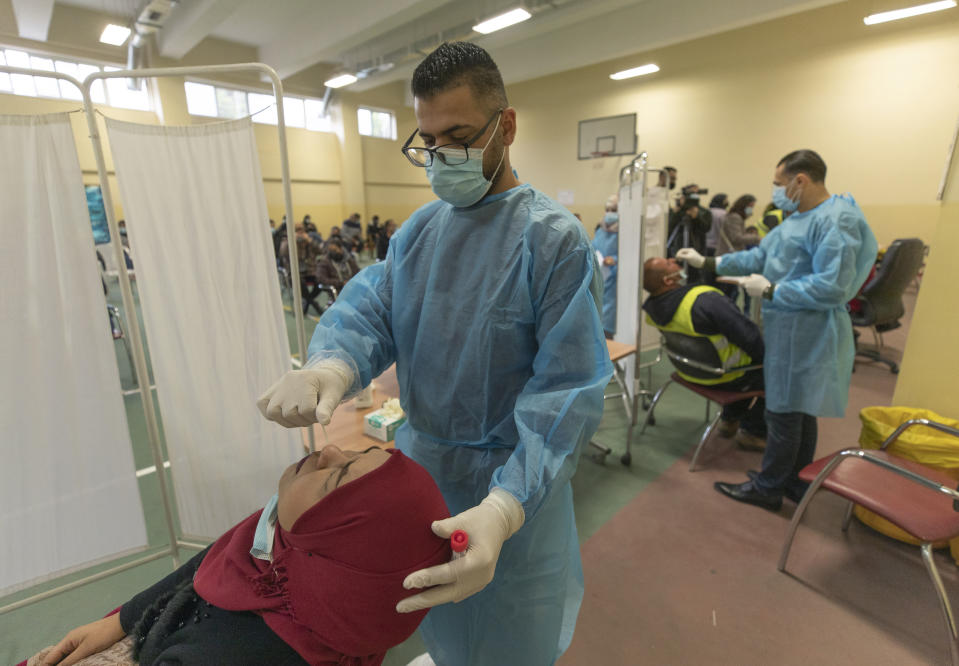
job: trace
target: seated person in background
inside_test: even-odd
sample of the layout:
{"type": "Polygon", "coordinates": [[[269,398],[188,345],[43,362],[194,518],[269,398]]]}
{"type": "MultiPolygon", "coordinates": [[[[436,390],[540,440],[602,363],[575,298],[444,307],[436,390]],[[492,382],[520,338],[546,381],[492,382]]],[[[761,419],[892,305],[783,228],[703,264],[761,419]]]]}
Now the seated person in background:
{"type": "Polygon", "coordinates": [[[303,220],[303,225],[309,238],[320,247],[322,247],[323,239],[316,226],[312,221],[311,217],[308,213],[303,220]]]}
{"type": "Polygon", "coordinates": [[[362,452],[345,451],[331,445],[289,466],[280,476],[278,492],[264,508],[240,522],[202,552],[161,581],[133,597],[114,614],[71,631],[61,642],[31,659],[30,665],[92,663],[200,666],[219,664],[260,666],[301,665],[373,666],[381,663],[387,650],[410,636],[428,611],[400,614],[394,608],[400,600],[416,592],[403,589],[404,577],[420,568],[450,561],[449,542],[432,534],[430,522],[450,516],[442,496],[428,472],[399,451],[373,447],[362,452]],[[105,662],[103,650],[123,656],[105,662]]]}
{"type": "Polygon", "coordinates": [[[327,252],[319,260],[317,264],[317,276],[321,285],[334,287],[339,293],[347,281],[359,272],[359,268],[353,256],[347,253],[339,240],[331,238],[327,245],[327,252]]]}
{"type": "Polygon", "coordinates": [[[354,213],[344,221],[342,230],[343,240],[350,252],[359,252],[362,248],[362,230],[361,217],[359,213],[354,213]]]}
{"type": "MultiPolygon", "coordinates": [[[[763,364],[764,343],[758,326],[740,312],[732,301],[716,288],[703,285],[684,286],[681,266],[675,259],[651,258],[644,263],[643,285],[650,295],[642,306],[647,314],[647,321],[661,330],[675,332],[694,337],[709,337],[724,365],[741,366],[763,364]]],[[[765,402],[760,397],[750,406],[750,400],[738,401],[724,408],[719,427],[720,434],[725,437],[735,436],[735,440],[742,448],[762,451],[765,447],[766,426],[764,416],[765,402]]],[[[763,375],[761,369],[743,373],[731,373],[715,379],[703,379],[682,375],[688,381],[730,391],[751,391],[763,389],[763,375]]]]}
{"type": "MultiPolygon", "coordinates": [[[[310,238],[303,224],[297,223],[294,227],[297,249],[298,265],[301,281],[302,306],[304,315],[308,313],[311,304],[317,309],[319,315],[323,313],[315,301],[320,292],[317,271],[321,247],[310,238]]],[[[280,245],[279,261],[286,270],[291,272],[288,248],[288,243],[285,238],[280,245]]]]}
{"type": "Polygon", "coordinates": [[[395,232],[397,227],[393,219],[388,219],[385,223],[377,240],[376,253],[377,260],[381,261],[385,260],[389,245],[389,240],[395,232]]]}

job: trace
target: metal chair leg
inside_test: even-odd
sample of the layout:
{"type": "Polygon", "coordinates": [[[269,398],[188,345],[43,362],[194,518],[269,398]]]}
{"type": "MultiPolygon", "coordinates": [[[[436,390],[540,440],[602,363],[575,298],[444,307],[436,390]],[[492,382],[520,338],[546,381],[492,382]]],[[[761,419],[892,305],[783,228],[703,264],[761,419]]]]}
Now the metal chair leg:
{"type": "Polygon", "coordinates": [[[847,532],[852,519],[853,513],[855,506],[855,502],[849,501],[847,506],[845,510],[842,522],[842,531],[847,532]]]}
{"type": "Polygon", "coordinates": [[[665,391],[672,382],[672,379],[668,379],[664,384],[657,392],[654,397],[647,412],[646,418],[639,434],[640,436],[644,433],[647,426],[654,418],[654,412],[655,408],[665,391]]]}
{"type": "MultiPolygon", "coordinates": [[[[621,464],[628,466],[631,464],[631,449],[638,407],[639,394],[638,392],[633,395],[633,402],[631,412],[632,417],[627,436],[626,452],[621,457],[621,464]]],[[[672,383],[672,379],[668,379],[654,396],[646,415],[643,425],[638,436],[642,436],[649,424],[654,421],[654,411],[655,407],[667,388],[672,383]]]]}
{"type": "MultiPolygon", "coordinates": [[[[784,572],[788,558],[789,553],[797,530],[803,516],[812,498],[819,489],[825,476],[822,472],[812,483],[805,493],[796,510],[790,523],[781,553],[777,568],[780,572],[784,572]]],[[[828,465],[826,471],[831,471],[828,465]]]]}
{"type": "MultiPolygon", "coordinates": [[[[708,440],[719,421],[721,416],[721,412],[720,410],[706,428],[701,437],[693,456],[689,466],[689,472],[695,471],[694,470],[697,460],[707,440],[708,440]]],[[[709,410],[707,405],[707,407],[707,417],[709,410]]]]}
{"type": "Polygon", "coordinates": [[[922,543],[921,548],[922,558],[937,593],[950,637],[950,653],[953,666],[959,666],[959,636],[957,632],[955,620],[947,594],[934,562],[934,557],[931,543],[922,543]]]}

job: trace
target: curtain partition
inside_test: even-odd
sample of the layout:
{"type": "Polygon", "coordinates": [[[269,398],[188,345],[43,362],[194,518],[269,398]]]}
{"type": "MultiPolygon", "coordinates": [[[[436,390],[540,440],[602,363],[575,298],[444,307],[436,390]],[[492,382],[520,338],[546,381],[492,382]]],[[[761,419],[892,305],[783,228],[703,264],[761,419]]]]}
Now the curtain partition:
{"type": "Polygon", "coordinates": [[[290,368],[290,353],[275,266],[262,181],[251,120],[247,119],[187,127],[142,125],[107,119],[107,129],[130,238],[168,452],[182,534],[212,539],[263,504],[276,490],[276,481],[283,468],[303,453],[300,431],[284,429],[262,418],[255,404],[258,395],[290,368]]]}
{"type": "Polygon", "coordinates": [[[3,315],[0,319],[0,531],[0,596],[146,545],[146,535],[106,303],[98,275],[91,227],[71,124],[67,113],[41,116],[0,116],[0,224],[4,238],[0,248],[5,279],[0,282],[3,315]]]}

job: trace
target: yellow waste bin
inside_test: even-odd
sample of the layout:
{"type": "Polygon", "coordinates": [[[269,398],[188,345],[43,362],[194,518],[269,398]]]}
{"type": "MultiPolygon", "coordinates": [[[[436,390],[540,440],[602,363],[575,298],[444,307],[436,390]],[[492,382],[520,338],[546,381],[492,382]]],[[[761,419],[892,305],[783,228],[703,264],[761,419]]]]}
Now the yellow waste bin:
{"type": "MultiPolygon", "coordinates": [[[[959,439],[928,427],[914,426],[906,430],[886,450],[893,454],[938,469],[959,482],[959,439]]],[[[861,410],[860,417],[862,424],[859,442],[864,449],[878,449],[882,443],[895,429],[908,420],[920,418],[938,422],[959,429],[959,421],[943,417],[930,410],[902,407],[868,407],[861,410]]],[[[888,536],[904,542],[916,545],[921,543],[907,533],[883,518],[857,505],[854,511],[857,518],[865,524],[888,536]]],[[[947,543],[935,544],[939,548],[949,545],[954,560],[959,564],[959,537],[947,543]]]]}

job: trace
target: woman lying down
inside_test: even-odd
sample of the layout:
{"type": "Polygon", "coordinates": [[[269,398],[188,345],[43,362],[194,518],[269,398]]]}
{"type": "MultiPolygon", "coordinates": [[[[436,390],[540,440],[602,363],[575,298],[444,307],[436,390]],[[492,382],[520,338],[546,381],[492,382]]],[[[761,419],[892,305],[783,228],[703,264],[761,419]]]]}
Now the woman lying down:
{"type": "Polygon", "coordinates": [[[363,666],[380,664],[388,649],[410,637],[427,611],[399,615],[394,608],[399,600],[416,591],[405,591],[401,583],[410,572],[450,560],[449,542],[432,534],[430,522],[450,516],[443,498],[427,471],[398,451],[373,448],[363,452],[343,451],[331,445],[285,469],[279,481],[278,495],[170,575],[124,604],[117,613],[73,630],[55,646],[29,659],[28,666],[124,664],[165,665],[295,665],[309,664],[363,666]]]}

